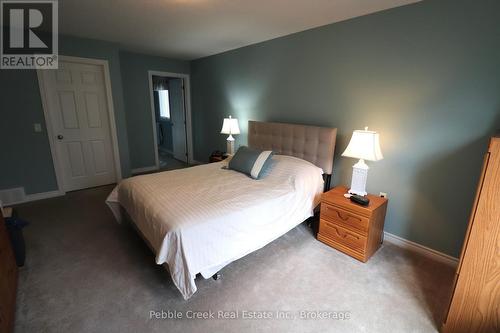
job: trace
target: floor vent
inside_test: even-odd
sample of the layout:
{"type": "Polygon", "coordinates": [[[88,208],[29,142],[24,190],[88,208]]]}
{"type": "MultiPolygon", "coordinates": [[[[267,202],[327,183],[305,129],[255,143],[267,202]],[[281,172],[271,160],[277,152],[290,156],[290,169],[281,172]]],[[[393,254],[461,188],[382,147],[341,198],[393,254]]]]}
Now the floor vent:
{"type": "Polygon", "coordinates": [[[0,202],[1,202],[3,206],[8,206],[17,203],[24,202],[26,199],[26,195],[23,187],[17,187],[19,188],[14,188],[2,190],[0,190],[0,202]]]}

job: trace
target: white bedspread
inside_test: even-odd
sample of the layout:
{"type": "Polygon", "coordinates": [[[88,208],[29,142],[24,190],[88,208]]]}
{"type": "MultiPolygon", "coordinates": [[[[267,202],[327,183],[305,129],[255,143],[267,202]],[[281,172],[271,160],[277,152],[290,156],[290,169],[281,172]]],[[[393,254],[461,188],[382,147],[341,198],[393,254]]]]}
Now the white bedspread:
{"type": "Polygon", "coordinates": [[[323,188],[322,170],[307,161],[288,156],[276,155],[268,172],[259,180],[255,180],[241,173],[223,168],[225,162],[214,163],[183,169],[133,177],[122,181],[112,192],[106,201],[119,221],[121,220],[120,205],[125,209],[155,252],[157,264],[167,264],[173,281],[186,300],[196,292],[195,277],[198,272],[206,278],[210,277],[224,266],[260,248],[289,231],[312,215],[323,188]]]}

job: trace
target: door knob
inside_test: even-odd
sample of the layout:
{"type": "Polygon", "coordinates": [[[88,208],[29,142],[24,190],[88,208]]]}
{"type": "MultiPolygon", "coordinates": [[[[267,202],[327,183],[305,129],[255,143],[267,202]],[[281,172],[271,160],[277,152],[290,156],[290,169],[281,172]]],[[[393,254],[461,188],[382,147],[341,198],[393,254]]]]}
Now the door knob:
{"type": "Polygon", "coordinates": [[[63,135],[59,134],[58,136],[57,134],[57,139],[60,140],[62,140],[64,138],[63,135]]]}

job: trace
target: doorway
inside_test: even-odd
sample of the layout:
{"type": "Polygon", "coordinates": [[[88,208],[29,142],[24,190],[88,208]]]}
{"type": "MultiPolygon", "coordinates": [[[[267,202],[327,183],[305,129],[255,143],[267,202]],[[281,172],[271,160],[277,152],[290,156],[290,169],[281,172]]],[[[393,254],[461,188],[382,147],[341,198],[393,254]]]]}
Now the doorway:
{"type": "Polygon", "coordinates": [[[114,183],[121,179],[121,172],[109,73],[108,61],[83,58],[60,56],[58,70],[41,70],[37,71],[47,129],[58,186],[60,193],[114,183]]]}
{"type": "Polygon", "coordinates": [[[170,170],[186,167],[192,162],[192,154],[190,148],[191,141],[190,136],[189,92],[188,87],[189,77],[183,74],[149,71],[149,76],[155,150],[156,168],[161,171],[170,170]]]}

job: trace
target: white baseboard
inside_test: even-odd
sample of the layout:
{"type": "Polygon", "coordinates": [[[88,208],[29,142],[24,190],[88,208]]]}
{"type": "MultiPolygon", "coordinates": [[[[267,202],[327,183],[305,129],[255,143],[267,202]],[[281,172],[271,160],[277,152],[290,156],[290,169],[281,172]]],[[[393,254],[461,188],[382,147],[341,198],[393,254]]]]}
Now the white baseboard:
{"type": "Polygon", "coordinates": [[[132,175],[134,175],[149,172],[156,171],[159,169],[155,166],[147,166],[149,167],[136,168],[131,170],[132,175]]]}
{"type": "Polygon", "coordinates": [[[2,202],[3,206],[10,206],[39,200],[51,198],[65,195],[65,192],[64,192],[56,190],[55,191],[51,191],[38,193],[30,194],[26,194],[23,199],[14,201],[6,202],[2,202]]]}
{"type": "Polygon", "coordinates": [[[398,246],[418,253],[451,266],[456,267],[458,263],[458,259],[443,253],[419,244],[405,239],[387,232],[384,232],[384,241],[391,243],[398,246]]]}
{"type": "Polygon", "coordinates": [[[65,192],[60,191],[56,190],[57,191],[52,191],[39,193],[31,194],[26,195],[27,199],[26,201],[34,201],[51,198],[65,195],[65,192]]]}
{"type": "Polygon", "coordinates": [[[22,202],[26,200],[26,196],[25,192],[24,187],[14,187],[16,188],[12,188],[4,189],[0,190],[0,206],[4,205],[5,206],[18,202],[22,202]]]}

